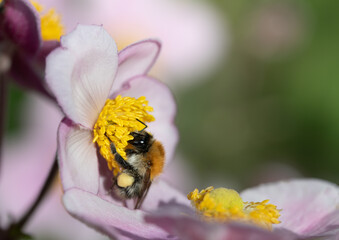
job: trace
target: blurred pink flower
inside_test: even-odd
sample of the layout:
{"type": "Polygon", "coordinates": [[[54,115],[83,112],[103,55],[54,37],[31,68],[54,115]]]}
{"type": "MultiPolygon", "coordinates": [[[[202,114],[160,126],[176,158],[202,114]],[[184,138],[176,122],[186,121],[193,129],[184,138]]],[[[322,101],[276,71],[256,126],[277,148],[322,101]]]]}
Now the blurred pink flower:
{"type": "MultiPolygon", "coordinates": [[[[10,41],[13,45],[6,47],[12,48],[16,48],[26,54],[32,56],[36,54],[40,47],[41,41],[41,36],[40,34],[37,16],[34,9],[30,4],[25,1],[19,0],[4,0],[2,4],[3,4],[3,12],[0,16],[1,28],[1,42],[10,41]]],[[[10,49],[14,52],[16,50],[10,49]]],[[[10,50],[8,49],[2,49],[5,50],[10,50]]]]}
{"type": "Polygon", "coordinates": [[[173,86],[184,86],[190,83],[201,79],[208,74],[218,65],[227,48],[228,42],[227,26],[218,11],[209,4],[199,1],[161,0],[100,0],[76,1],[62,0],[38,0],[41,4],[51,8],[56,8],[61,15],[67,32],[71,31],[77,23],[103,24],[104,28],[110,33],[117,43],[119,50],[134,42],[150,37],[160,39],[164,47],[157,63],[154,67],[151,73],[154,75],[161,72],[161,80],[173,86]]]}
{"type": "MultiPolygon", "coordinates": [[[[23,121],[23,130],[20,135],[5,138],[4,153],[2,160],[0,178],[0,226],[6,228],[14,220],[18,220],[30,206],[38,194],[41,188],[55,157],[56,147],[56,134],[58,125],[63,115],[56,109],[55,105],[33,94],[28,94],[23,108],[24,110],[19,116],[23,121]]],[[[64,209],[61,202],[62,193],[60,183],[55,181],[54,186],[43,201],[23,231],[35,237],[33,239],[81,239],[86,240],[103,239],[107,238],[77,221],[68,214],[64,209]]]]}
{"type": "Polygon", "coordinates": [[[173,156],[174,150],[178,137],[177,130],[173,123],[176,107],[172,94],[164,84],[146,75],[158,56],[160,44],[153,40],[142,41],[129,46],[118,54],[115,42],[102,27],[90,25],[78,25],[76,29],[61,39],[61,47],[55,50],[48,56],[46,66],[46,79],[49,86],[67,117],[61,122],[58,132],[58,151],[60,172],[64,191],[63,201],[66,209],[75,217],[89,225],[111,236],[122,235],[126,237],[165,238],[168,234],[159,228],[145,224],[142,218],[146,210],[155,208],[162,201],[174,200],[184,203],[188,202],[184,196],[159,179],[154,181],[141,210],[131,210],[123,206],[123,202],[115,199],[108,193],[110,189],[112,174],[103,158],[98,154],[96,145],[92,142],[93,136],[92,129],[107,99],[116,97],[117,95],[135,97],[145,96],[154,110],[153,115],[157,121],[148,124],[148,129],[164,146],[166,154],[166,165],[173,156]]]}
{"type": "Polygon", "coordinates": [[[248,32],[248,45],[251,51],[256,57],[268,60],[275,58],[284,56],[289,53],[299,45],[305,38],[307,30],[307,23],[304,9],[301,8],[301,5],[295,2],[279,1],[275,1],[273,2],[266,2],[257,6],[252,14],[251,19],[249,19],[248,32]]]}
{"type": "Polygon", "coordinates": [[[40,23],[40,19],[35,9],[29,1],[19,0],[4,0],[2,4],[3,4],[2,14],[0,16],[0,39],[1,37],[0,46],[1,51],[0,56],[0,72],[7,75],[23,87],[28,87],[41,93],[48,97],[53,99],[49,92],[45,87],[41,73],[44,66],[44,57],[59,44],[55,41],[42,42],[40,23]]]}
{"type": "Polygon", "coordinates": [[[275,226],[272,232],[267,231],[256,227],[237,223],[224,224],[210,223],[203,222],[195,216],[192,209],[176,204],[164,204],[151,214],[145,217],[147,222],[152,223],[162,228],[169,233],[183,239],[264,239],[282,239],[286,240],[309,239],[317,238],[334,240],[339,238],[339,212],[338,208],[339,200],[339,186],[322,180],[312,179],[299,180],[283,181],[274,183],[266,184],[243,191],[240,195],[244,201],[261,201],[264,199],[269,199],[271,203],[282,209],[280,219],[281,223],[275,226]]]}

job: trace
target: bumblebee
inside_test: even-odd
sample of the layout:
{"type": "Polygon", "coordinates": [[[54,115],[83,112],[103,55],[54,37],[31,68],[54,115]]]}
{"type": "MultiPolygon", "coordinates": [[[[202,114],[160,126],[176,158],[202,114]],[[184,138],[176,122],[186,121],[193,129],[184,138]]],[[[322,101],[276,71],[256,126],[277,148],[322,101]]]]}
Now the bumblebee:
{"type": "Polygon", "coordinates": [[[162,172],[164,166],[165,154],[163,145],[158,141],[154,139],[152,135],[144,130],[129,133],[134,137],[134,138],[128,142],[128,146],[126,148],[126,160],[117,152],[113,141],[110,145],[115,160],[121,168],[121,171],[113,181],[113,190],[123,199],[136,199],[135,208],[136,209],[140,208],[146,196],[154,178],[162,172]]]}

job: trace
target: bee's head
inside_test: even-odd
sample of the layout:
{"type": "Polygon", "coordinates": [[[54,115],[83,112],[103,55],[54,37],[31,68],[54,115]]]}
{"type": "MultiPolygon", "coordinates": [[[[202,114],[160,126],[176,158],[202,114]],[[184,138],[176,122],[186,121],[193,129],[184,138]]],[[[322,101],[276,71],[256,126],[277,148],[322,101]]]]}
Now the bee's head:
{"type": "Polygon", "coordinates": [[[141,131],[137,132],[131,132],[130,135],[133,136],[133,139],[127,142],[130,144],[135,148],[141,152],[148,152],[152,141],[153,139],[152,135],[145,131],[141,131]]]}

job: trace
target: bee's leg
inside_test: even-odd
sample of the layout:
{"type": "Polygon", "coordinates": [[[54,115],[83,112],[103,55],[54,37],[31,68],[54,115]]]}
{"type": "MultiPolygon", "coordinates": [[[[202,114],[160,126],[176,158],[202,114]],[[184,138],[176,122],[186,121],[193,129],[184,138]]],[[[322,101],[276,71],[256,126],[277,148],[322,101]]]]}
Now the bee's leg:
{"type": "Polygon", "coordinates": [[[148,168],[144,177],[143,182],[143,187],[141,191],[141,193],[138,197],[135,205],[135,209],[139,209],[141,206],[148,193],[150,187],[152,182],[150,178],[151,170],[152,169],[148,168]]]}
{"type": "Polygon", "coordinates": [[[152,182],[150,180],[147,184],[147,185],[142,195],[143,196],[138,197],[137,202],[136,202],[134,210],[135,209],[139,209],[141,206],[147,195],[152,182]]]}
{"type": "Polygon", "coordinates": [[[116,148],[113,142],[111,142],[110,146],[112,154],[113,153],[115,161],[121,166],[119,167],[125,168],[123,169],[133,170],[133,168],[118,152],[117,154],[116,148]]]}

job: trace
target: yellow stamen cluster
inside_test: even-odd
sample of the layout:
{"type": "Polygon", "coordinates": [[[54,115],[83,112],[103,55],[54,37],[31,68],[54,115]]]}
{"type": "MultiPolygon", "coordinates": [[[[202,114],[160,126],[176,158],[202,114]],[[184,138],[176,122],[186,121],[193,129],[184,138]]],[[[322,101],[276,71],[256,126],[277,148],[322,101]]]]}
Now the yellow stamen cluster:
{"type": "Polygon", "coordinates": [[[46,12],[43,11],[44,9],[42,5],[35,1],[30,1],[39,14],[40,18],[40,22],[42,39],[45,40],[59,40],[60,36],[64,34],[64,28],[62,24],[61,23],[61,19],[60,15],[58,15],[54,9],[51,9],[46,12]]]}
{"type": "Polygon", "coordinates": [[[187,196],[197,211],[205,220],[212,221],[226,222],[229,221],[240,221],[245,223],[249,223],[257,225],[266,229],[271,229],[273,224],[277,224],[281,222],[277,219],[280,217],[280,212],[274,204],[268,204],[269,199],[261,202],[244,202],[236,191],[231,189],[221,188],[214,189],[213,187],[209,187],[199,192],[197,188],[187,196]]]}
{"type": "Polygon", "coordinates": [[[106,159],[110,170],[114,169],[114,174],[116,174],[120,171],[110,147],[112,141],[116,147],[116,151],[126,160],[126,154],[125,150],[128,144],[128,141],[134,138],[129,134],[135,131],[139,131],[145,128],[145,125],[140,122],[147,123],[155,120],[153,116],[147,113],[153,111],[152,107],[148,106],[148,102],[144,96],[140,97],[137,99],[130,97],[121,97],[120,95],[113,99],[108,99],[99,116],[93,130],[94,136],[93,142],[97,142],[98,146],[99,146],[101,155],[106,159]]]}

